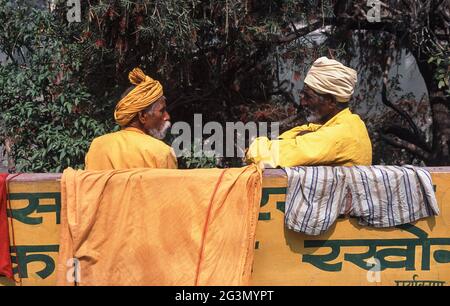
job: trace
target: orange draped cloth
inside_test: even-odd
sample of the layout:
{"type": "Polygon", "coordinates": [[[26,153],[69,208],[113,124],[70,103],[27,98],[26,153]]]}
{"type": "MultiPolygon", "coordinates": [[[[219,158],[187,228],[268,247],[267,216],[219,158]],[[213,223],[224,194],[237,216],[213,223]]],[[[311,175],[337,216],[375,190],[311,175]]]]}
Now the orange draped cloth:
{"type": "Polygon", "coordinates": [[[79,285],[247,285],[250,277],[261,192],[261,170],[252,165],[244,168],[183,170],[145,169],[101,171],[84,171],[68,169],[63,174],[61,185],[62,199],[60,251],[57,270],[57,285],[73,285],[75,281],[79,285]],[[73,257],[78,264],[75,270],[71,265],[73,257]],[[77,271],[77,279],[73,280],[73,271],[77,271]]]}

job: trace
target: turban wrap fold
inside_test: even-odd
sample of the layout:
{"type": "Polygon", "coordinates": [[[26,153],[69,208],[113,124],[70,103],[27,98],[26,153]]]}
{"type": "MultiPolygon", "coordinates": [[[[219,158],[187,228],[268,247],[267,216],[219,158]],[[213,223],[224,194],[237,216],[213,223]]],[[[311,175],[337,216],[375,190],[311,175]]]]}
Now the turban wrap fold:
{"type": "Polygon", "coordinates": [[[330,94],[336,97],[338,102],[348,102],[353,94],[355,86],[357,82],[357,72],[337,61],[326,57],[321,57],[314,62],[307,75],[304,81],[304,83],[312,89],[320,94],[330,94]]]}
{"type": "Polygon", "coordinates": [[[144,74],[144,72],[139,68],[134,68],[129,74],[129,79],[132,84],[137,86],[132,90],[122,99],[118,103],[115,108],[114,117],[117,123],[121,126],[126,126],[138,112],[143,110],[163,96],[163,90],[162,86],[159,82],[144,74]]]}

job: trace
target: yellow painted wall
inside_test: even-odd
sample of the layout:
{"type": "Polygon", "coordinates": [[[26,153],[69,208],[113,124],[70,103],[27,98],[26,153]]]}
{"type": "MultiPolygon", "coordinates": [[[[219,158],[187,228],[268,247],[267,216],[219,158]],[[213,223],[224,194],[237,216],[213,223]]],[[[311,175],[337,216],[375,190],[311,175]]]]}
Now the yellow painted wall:
{"type": "MultiPolygon", "coordinates": [[[[9,183],[9,191],[13,216],[12,221],[12,228],[10,225],[10,239],[12,250],[13,267],[15,270],[15,276],[17,280],[21,279],[24,286],[50,286],[56,284],[56,278],[55,269],[59,246],[60,185],[59,181],[54,176],[42,175],[21,175],[9,183]],[[14,235],[15,245],[12,236],[14,231],[14,235]],[[20,272],[21,277],[19,277],[19,268],[20,272]]],[[[3,278],[0,278],[0,285],[14,285],[14,283],[3,278]]]]}
{"type": "MultiPolygon", "coordinates": [[[[450,169],[446,172],[431,172],[436,189],[441,215],[435,218],[430,218],[402,228],[384,229],[364,228],[357,225],[357,220],[341,219],[324,235],[313,238],[284,229],[284,203],[286,195],[286,177],[277,172],[267,171],[264,175],[262,204],[256,237],[256,247],[252,278],[252,285],[404,285],[415,279],[415,285],[428,284],[420,281],[430,281],[441,282],[436,284],[450,285],[450,169]],[[374,256],[386,259],[380,264],[388,266],[378,274],[372,270],[374,265],[366,263],[374,256]]],[[[15,248],[12,241],[14,265],[17,279],[21,275],[22,285],[55,285],[55,269],[59,239],[60,188],[58,175],[23,175],[10,182],[10,190],[15,241],[15,248]]],[[[0,277],[0,285],[14,285],[14,284],[0,277]]]]}
{"type": "Polygon", "coordinates": [[[252,285],[395,285],[445,285],[450,285],[450,172],[445,173],[432,173],[433,182],[436,186],[437,198],[441,213],[438,217],[422,220],[404,228],[378,229],[359,226],[357,219],[340,219],[326,234],[315,237],[305,235],[284,229],[284,209],[286,178],[265,178],[263,184],[263,194],[261,211],[256,236],[257,243],[252,278],[252,285]],[[385,270],[367,262],[373,260],[373,257],[383,258],[387,261],[380,262],[380,266],[386,266],[385,270]],[[439,281],[439,283],[422,282],[420,281],[439,281]]]}

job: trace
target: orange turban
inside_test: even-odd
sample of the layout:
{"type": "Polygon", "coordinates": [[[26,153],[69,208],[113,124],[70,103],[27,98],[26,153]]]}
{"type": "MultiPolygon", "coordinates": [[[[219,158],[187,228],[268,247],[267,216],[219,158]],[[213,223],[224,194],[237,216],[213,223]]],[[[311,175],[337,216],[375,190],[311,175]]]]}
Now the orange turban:
{"type": "Polygon", "coordinates": [[[124,126],[128,124],[138,112],[143,110],[163,96],[163,90],[162,86],[159,82],[144,74],[144,72],[139,68],[134,68],[129,74],[129,79],[132,84],[137,86],[125,96],[116,106],[114,114],[115,121],[121,126],[124,126]]]}
{"type": "Polygon", "coordinates": [[[325,94],[327,93],[335,96],[338,102],[348,102],[353,94],[355,86],[357,82],[357,72],[353,69],[345,66],[341,63],[335,60],[325,57],[321,57],[314,62],[307,75],[304,81],[305,84],[320,94],[325,94]]]}

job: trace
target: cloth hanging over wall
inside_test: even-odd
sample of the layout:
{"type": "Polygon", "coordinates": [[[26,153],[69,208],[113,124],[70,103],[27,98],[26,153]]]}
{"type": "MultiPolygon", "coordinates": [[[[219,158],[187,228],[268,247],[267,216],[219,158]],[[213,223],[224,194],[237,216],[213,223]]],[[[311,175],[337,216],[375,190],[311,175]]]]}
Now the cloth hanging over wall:
{"type": "Polygon", "coordinates": [[[63,175],[61,185],[62,199],[60,251],[57,270],[57,281],[59,285],[118,285],[247,285],[251,274],[255,234],[261,196],[262,175],[260,169],[253,165],[244,168],[232,169],[169,170],[163,169],[143,169],[100,171],[76,171],[68,168],[63,175]],[[75,258],[77,279],[73,279],[73,258],[75,258]]]}
{"type": "Polygon", "coordinates": [[[320,235],[329,229],[340,215],[346,215],[359,218],[361,225],[377,227],[392,227],[403,224],[414,222],[420,219],[438,215],[439,210],[430,173],[424,169],[411,166],[398,167],[394,166],[373,166],[369,167],[358,166],[354,167],[308,167],[286,168],[288,176],[288,193],[287,191],[285,220],[286,228],[311,235],[320,235]]]}

